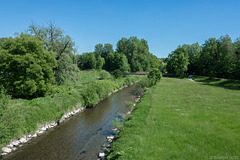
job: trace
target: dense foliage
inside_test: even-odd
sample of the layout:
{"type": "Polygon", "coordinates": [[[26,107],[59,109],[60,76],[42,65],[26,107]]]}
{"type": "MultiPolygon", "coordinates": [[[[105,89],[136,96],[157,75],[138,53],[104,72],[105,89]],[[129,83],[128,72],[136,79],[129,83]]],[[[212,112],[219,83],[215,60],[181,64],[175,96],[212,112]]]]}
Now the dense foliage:
{"type": "Polygon", "coordinates": [[[85,101],[85,105],[88,106],[94,105],[98,103],[102,98],[104,98],[111,92],[120,87],[119,86],[116,82],[115,82],[107,80],[97,80],[99,81],[95,81],[89,84],[86,88],[82,93],[83,100],[85,101]]]}
{"type": "Polygon", "coordinates": [[[86,53],[81,54],[83,55],[78,55],[78,64],[79,68],[83,70],[94,69],[103,69],[109,71],[114,71],[118,69],[122,71],[123,72],[127,72],[148,71],[152,68],[160,68],[160,62],[158,58],[150,53],[148,45],[146,40],[142,39],[140,40],[136,37],[130,37],[129,39],[125,38],[122,38],[122,39],[118,41],[116,51],[113,50],[113,46],[112,45],[108,43],[103,45],[104,44],[98,44],[95,46],[95,50],[94,52],[86,53]]]}
{"type": "Polygon", "coordinates": [[[186,70],[187,72],[188,58],[188,54],[186,50],[182,47],[179,47],[168,56],[169,60],[167,64],[167,71],[171,73],[176,73],[176,75],[183,75],[186,70]]]}
{"type": "Polygon", "coordinates": [[[117,79],[122,77],[122,73],[121,70],[117,69],[113,72],[113,76],[117,79]]]}
{"type": "Polygon", "coordinates": [[[46,50],[54,52],[56,60],[58,65],[55,69],[55,75],[57,84],[61,84],[65,82],[67,80],[75,81],[79,79],[79,70],[77,66],[75,65],[76,61],[76,56],[72,53],[76,53],[76,49],[74,48],[75,44],[72,40],[70,36],[62,34],[65,32],[58,27],[52,22],[51,22],[46,26],[38,26],[34,24],[30,25],[29,28],[29,33],[36,37],[43,43],[46,50]]]}
{"type": "Polygon", "coordinates": [[[52,52],[50,52],[44,49],[44,45],[36,38],[26,34],[22,34],[15,38],[9,38],[4,41],[0,47],[0,71],[1,75],[0,78],[0,82],[4,87],[7,91],[7,93],[15,97],[31,98],[34,97],[43,96],[51,90],[51,86],[54,84],[55,80],[53,72],[54,67],[56,67],[56,61],[52,52]]]}
{"type": "Polygon", "coordinates": [[[154,85],[159,81],[161,80],[162,76],[162,74],[159,69],[155,68],[154,68],[149,72],[148,77],[151,81],[153,84],[154,85]]]}
{"type": "MultiPolygon", "coordinates": [[[[169,66],[168,72],[179,74],[178,70],[182,68],[190,74],[195,74],[204,76],[229,78],[240,79],[240,39],[238,39],[233,43],[231,39],[228,35],[222,36],[218,39],[214,38],[210,38],[200,47],[197,42],[191,45],[186,45],[180,46],[177,50],[180,48],[184,48],[187,52],[189,58],[188,62],[187,71],[186,70],[186,65],[181,67],[179,64],[173,62],[176,56],[170,54],[168,60],[168,68],[169,66]],[[172,69],[175,68],[175,70],[172,69]]],[[[182,61],[181,65],[186,64],[185,60],[184,63],[182,61]]]]}

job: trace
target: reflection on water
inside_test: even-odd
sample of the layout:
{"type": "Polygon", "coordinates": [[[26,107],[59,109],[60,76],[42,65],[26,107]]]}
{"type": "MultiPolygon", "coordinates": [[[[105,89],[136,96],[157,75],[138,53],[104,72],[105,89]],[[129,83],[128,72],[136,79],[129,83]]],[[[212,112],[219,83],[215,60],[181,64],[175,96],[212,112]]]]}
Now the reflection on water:
{"type": "Polygon", "coordinates": [[[113,128],[112,122],[115,118],[127,113],[131,109],[126,105],[126,101],[134,101],[137,93],[133,85],[118,92],[107,98],[99,103],[96,107],[88,109],[64,122],[61,125],[54,128],[49,132],[31,141],[13,153],[4,158],[10,160],[14,159],[19,160],[34,160],[38,159],[49,160],[66,160],[97,159],[97,154],[99,151],[101,146],[106,140],[106,136],[112,133],[111,129],[113,128]]]}

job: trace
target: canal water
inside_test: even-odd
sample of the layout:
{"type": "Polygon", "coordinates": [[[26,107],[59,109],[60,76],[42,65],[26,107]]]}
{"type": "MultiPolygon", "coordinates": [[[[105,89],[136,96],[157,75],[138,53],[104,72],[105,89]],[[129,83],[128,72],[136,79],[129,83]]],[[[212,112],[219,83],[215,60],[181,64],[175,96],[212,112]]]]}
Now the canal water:
{"type": "Polygon", "coordinates": [[[53,128],[49,131],[43,135],[29,142],[14,152],[3,158],[9,160],[96,160],[101,147],[106,141],[106,136],[113,134],[113,121],[117,118],[121,119],[123,114],[126,114],[130,109],[126,102],[133,102],[137,96],[137,91],[134,85],[129,87],[115,93],[102,101],[97,105],[93,108],[87,109],[83,112],[77,115],[72,117],[68,120],[64,122],[59,126],[53,128]]]}

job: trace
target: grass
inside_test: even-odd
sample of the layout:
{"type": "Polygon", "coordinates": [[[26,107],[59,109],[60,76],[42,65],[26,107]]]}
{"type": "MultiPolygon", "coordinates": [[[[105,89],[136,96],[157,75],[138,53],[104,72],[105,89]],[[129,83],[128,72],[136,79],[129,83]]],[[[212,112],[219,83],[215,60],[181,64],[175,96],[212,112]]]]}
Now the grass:
{"type": "MultiPolygon", "coordinates": [[[[21,137],[25,134],[34,132],[37,130],[38,124],[44,124],[48,122],[54,121],[58,121],[62,116],[66,112],[73,109],[79,102],[83,106],[87,103],[84,98],[84,94],[86,90],[91,87],[94,82],[105,85],[105,90],[100,90],[97,92],[109,91],[115,89],[115,88],[111,86],[121,86],[129,83],[130,82],[140,79],[136,76],[130,76],[115,80],[114,79],[105,81],[104,80],[98,81],[99,77],[99,71],[81,71],[81,78],[78,82],[72,83],[69,82],[62,86],[57,86],[54,94],[43,97],[37,98],[31,100],[21,99],[10,99],[6,109],[2,110],[0,109],[0,153],[2,147],[9,143],[12,139],[21,137]]],[[[97,93],[102,95],[98,98],[103,98],[103,95],[107,95],[109,93],[97,93]]]]}
{"type": "Polygon", "coordinates": [[[193,78],[195,81],[204,83],[206,85],[211,85],[220,87],[229,89],[233,89],[240,90],[240,81],[238,80],[227,79],[211,78],[206,77],[194,76],[193,78]]]}
{"type": "Polygon", "coordinates": [[[240,154],[240,90],[227,88],[213,85],[204,85],[208,82],[202,83],[192,82],[186,79],[168,78],[163,78],[157,85],[147,90],[131,116],[126,117],[121,131],[117,139],[113,144],[112,150],[108,159],[148,159],[152,160],[161,159],[211,159],[211,156],[216,159],[225,158],[231,159],[231,156],[237,156],[239,160],[240,154]]]}

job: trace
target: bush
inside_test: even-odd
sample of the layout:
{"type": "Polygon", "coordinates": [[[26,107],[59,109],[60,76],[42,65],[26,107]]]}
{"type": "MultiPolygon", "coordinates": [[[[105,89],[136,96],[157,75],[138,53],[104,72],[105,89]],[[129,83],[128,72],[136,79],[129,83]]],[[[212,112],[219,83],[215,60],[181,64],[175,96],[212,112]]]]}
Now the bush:
{"type": "Polygon", "coordinates": [[[142,79],[137,83],[137,88],[143,88],[147,87],[147,88],[151,87],[153,83],[151,82],[152,80],[146,77],[142,79]]]}
{"type": "Polygon", "coordinates": [[[112,79],[112,77],[110,73],[104,70],[101,70],[99,74],[99,79],[101,80],[105,80],[112,79]]]}
{"type": "Polygon", "coordinates": [[[101,99],[107,97],[109,93],[113,91],[118,88],[119,88],[119,85],[117,83],[107,80],[98,80],[100,81],[95,81],[90,83],[82,92],[82,96],[86,106],[89,106],[97,104],[100,100],[101,99]]]}
{"type": "Polygon", "coordinates": [[[118,69],[113,72],[113,76],[117,79],[122,77],[122,71],[118,69]]]}
{"type": "Polygon", "coordinates": [[[26,34],[21,34],[19,37],[6,39],[0,46],[0,71],[1,75],[0,78],[0,82],[5,88],[8,94],[12,95],[13,97],[26,98],[32,98],[42,96],[51,91],[52,85],[55,81],[53,70],[56,66],[56,61],[52,52],[50,52],[44,49],[44,46],[38,39],[26,34]]]}
{"type": "Polygon", "coordinates": [[[150,78],[152,85],[155,85],[159,80],[160,82],[161,77],[162,79],[162,74],[159,69],[155,68],[154,68],[149,72],[148,77],[149,80],[150,78]]]}

